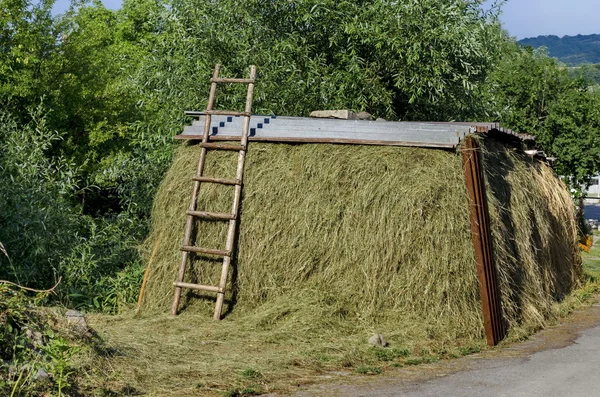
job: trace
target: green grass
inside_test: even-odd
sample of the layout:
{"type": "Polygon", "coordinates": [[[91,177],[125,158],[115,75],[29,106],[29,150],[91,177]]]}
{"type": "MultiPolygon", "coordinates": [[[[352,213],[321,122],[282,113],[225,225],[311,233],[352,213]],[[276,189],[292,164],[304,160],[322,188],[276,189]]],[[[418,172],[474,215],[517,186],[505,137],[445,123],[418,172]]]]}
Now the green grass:
{"type": "Polygon", "coordinates": [[[440,358],[436,356],[424,356],[426,357],[410,358],[405,361],[405,365],[409,365],[411,366],[423,364],[427,364],[437,362],[441,359],[440,358]]]}
{"type": "Polygon", "coordinates": [[[242,371],[241,375],[243,378],[250,379],[258,379],[263,377],[262,373],[251,368],[245,369],[247,370],[242,371]]]}
{"type": "Polygon", "coordinates": [[[381,361],[392,361],[398,358],[402,357],[406,357],[410,355],[410,350],[403,348],[374,348],[373,352],[376,358],[381,361]]]}
{"type": "MultiPolygon", "coordinates": [[[[597,277],[600,276],[600,239],[594,243],[589,253],[583,252],[582,253],[583,268],[585,272],[597,277]]],[[[597,238],[600,234],[597,230],[593,235],[597,238]]]]}
{"type": "Polygon", "coordinates": [[[247,386],[249,387],[238,388],[234,388],[230,390],[224,391],[222,394],[223,397],[237,397],[256,396],[264,394],[264,390],[260,387],[254,386],[247,386]]]}

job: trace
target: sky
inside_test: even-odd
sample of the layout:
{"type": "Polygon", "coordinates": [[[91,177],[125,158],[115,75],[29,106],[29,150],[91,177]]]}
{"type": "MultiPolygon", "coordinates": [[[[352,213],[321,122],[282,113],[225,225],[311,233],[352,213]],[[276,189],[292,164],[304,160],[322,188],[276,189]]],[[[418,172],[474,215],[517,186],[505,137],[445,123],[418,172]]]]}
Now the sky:
{"type": "MultiPolygon", "coordinates": [[[[541,35],[557,35],[557,36],[600,33],[600,0],[509,0],[504,4],[501,20],[511,36],[521,39],[541,35]]],[[[69,0],[57,0],[54,10],[55,14],[65,10],[69,4],[69,0]]],[[[120,7],[122,0],[101,0],[107,8],[116,9],[120,7]]],[[[486,5],[492,4],[494,0],[487,0],[486,5]]]]}
{"type": "MultiPolygon", "coordinates": [[[[71,0],[56,0],[53,10],[54,13],[57,14],[66,11],[70,4],[71,0]]],[[[109,9],[116,9],[121,8],[122,0],[101,0],[105,7],[109,9]]]]}
{"type": "MultiPolygon", "coordinates": [[[[505,29],[512,35],[520,39],[542,35],[556,35],[560,37],[565,35],[590,34],[600,34],[600,0],[509,0],[503,5],[501,18],[505,29]]],[[[491,0],[486,3],[493,3],[491,0]]]]}

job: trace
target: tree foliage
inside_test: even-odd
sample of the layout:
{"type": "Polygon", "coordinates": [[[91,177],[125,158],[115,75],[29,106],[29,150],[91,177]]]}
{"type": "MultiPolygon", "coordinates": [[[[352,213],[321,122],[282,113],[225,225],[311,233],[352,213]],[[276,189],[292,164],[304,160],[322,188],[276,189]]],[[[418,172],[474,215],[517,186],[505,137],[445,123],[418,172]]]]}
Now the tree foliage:
{"type": "MultiPolygon", "coordinates": [[[[171,22],[154,47],[156,64],[146,64],[141,74],[158,101],[201,106],[203,99],[197,94],[206,90],[206,77],[215,63],[226,65],[225,73],[244,74],[248,64],[256,64],[260,72],[258,95],[255,102],[257,111],[285,114],[305,115],[313,109],[334,108],[349,108],[392,119],[428,119],[445,120],[472,115],[470,105],[475,89],[484,79],[496,55],[495,44],[501,40],[500,31],[493,22],[493,16],[485,14],[480,8],[480,1],[466,0],[457,1],[437,0],[393,2],[387,1],[246,1],[242,2],[224,1],[205,3],[183,0],[173,0],[165,16],[171,22]]],[[[220,99],[225,106],[232,96],[226,95],[220,99]]]]}
{"type": "MultiPolygon", "coordinates": [[[[536,134],[544,149],[560,158],[559,171],[583,181],[597,170],[598,98],[589,93],[584,81],[571,79],[566,71],[542,53],[521,49],[499,28],[496,8],[483,12],[481,0],[383,0],[345,1],[219,0],[204,2],[189,0],[125,0],[121,11],[106,10],[99,0],[76,0],[64,15],[51,15],[52,0],[0,0],[0,239],[10,257],[0,256],[0,277],[44,288],[62,276],[59,299],[67,305],[115,312],[134,297],[139,282],[141,258],[135,246],[146,235],[153,196],[171,158],[174,136],[187,121],[182,110],[204,108],[210,73],[216,62],[223,65],[223,75],[244,76],[250,64],[258,65],[259,75],[254,106],[255,113],[303,116],[316,109],[346,108],[393,120],[456,120],[501,121],[512,128],[536,134]]],[[[244,87],[220,89],[216,106],[224,108],[239,108],[244,87]]]]}
{"type": "Polygon", "coordinates": [[[488,84],[493,111],[496,118],[506,126],[521,132],[526,132],[536,136],[538,144],[550,155],[557,157],[556,172],[567,177],[574,187],[587,184],[592,176],[600,171],[600,97],[592,92],[584,79],[573,79],[567,70],[545,52],[511,45],[507,49],[507,54],[490,77],[488,84]]]}
{"type": "Polygon", "coordinates": [[[34,2],[29,0],[0,0],[0,105],[5,109],[12,109],[17,116],[26,112],[26,108],[33,105],[43,93],[44,88],[38,84],[42,78],[45,68],[56,48],[57,29],[50,12],[54,0],[42,0],[34,2]]]}
{"type": "Polygon", "coordinates": [[[558,37],[554,35],[542,36],[531,38],[521,39],[519,43],[526,46],[530,46],[534,48],[546,48],[551,56],[556,58],[568,65],[577,65],[585,63],[596,63],[600,62],[600,34],[592,34],[590,35],[582,35],[558,37]]]}
{"type": "Polygon", "coordinates": [[[583,64],[579,66],[575,67],[569,68],[569,73],[572,78],[583,78],[588,84],[595,85],[600,85],[600,63],[596,64],[583,64]]]}

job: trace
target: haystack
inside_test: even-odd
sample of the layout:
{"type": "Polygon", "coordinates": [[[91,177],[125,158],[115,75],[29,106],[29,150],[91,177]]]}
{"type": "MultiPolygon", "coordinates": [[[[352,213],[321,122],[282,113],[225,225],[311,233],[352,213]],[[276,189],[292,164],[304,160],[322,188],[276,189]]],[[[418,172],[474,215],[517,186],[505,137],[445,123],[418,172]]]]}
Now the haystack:
{"type": "MultiPolygon", "coordinates": [[[[349,333],[377,329],[393,340],[482,338],[483,324],[469,216],[469,204],[461,157],[454,151],[405,147],[317,144],[251,143],[248,150],[239,235],[226,302],[226,321],[238,322],[241,328],[283,327],[314,335],[337,324],[346,324],[349,333]]],[[[577,283],[580,272],[573,204],[567,189],[546,164],[490,139],[483,139],[485,172],[495,258],[499,280],[504,320],[509,327],[538,327],[553,314],[553,304],[563,298],[577,283]]],[[[199,148],[188,143],[180,146],[156,196],[153,212],[153,231],[146,244],[151,248],[160,236],[161,241],[153,262],[143,306],[146,312],[168,312],[173,298],[173,285],[181,255],[181,242],[199,148]]],[[[198,207],[217,212],[230,211],[231,186],[209,185],[202,187],[198,207]]],[[[186,274],[186,281],[217,285],[221,261],[195,255],[192,270],[186,274]]],[[[202,222],[197,229],[197,246],[222,248],[226,231],[224,223],[202,222]]],[[[183,312],[204,313],[209,322],[214,305],[214,296],[184,289],[183,312]]],[[[237,154],[210,153],[205,175],[233,175],[237,154]]]]}

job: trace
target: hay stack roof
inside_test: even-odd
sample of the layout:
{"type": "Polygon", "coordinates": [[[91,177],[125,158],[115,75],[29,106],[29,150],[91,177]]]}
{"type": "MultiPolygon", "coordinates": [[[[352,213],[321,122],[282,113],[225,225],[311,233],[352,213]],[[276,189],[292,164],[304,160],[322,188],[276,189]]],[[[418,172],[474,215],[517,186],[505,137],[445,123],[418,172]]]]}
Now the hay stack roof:
{"type": "MultiPolygon", "coordinates": [[[[455,149],[468,134],[477,133],[493,133],[496,138],[515,141],[532,140],[531,136],[524,134],[519,135],[494,123],[421,122],[397,122],[296,117],[253,115],[250,122],[249,141],[300,143],[332,143],[401,146],[430,148],[455,149]]],[[[239,139],[242,129],[243,117],[225,116],[211,116],[210,140],[232,140],[239,139]]],[[[188,115],[199,118],[190,125],[185,127],[183,133],[174,137],[178,139],[188,139],[197,140],[202,139],[205,121],[201,112],[187,112],[188,115]]]]}
{"type": "MultiPolygon", "coordinates": [[[[343,323],[345,333],[364,333],[375,328],[399,343],[434,340],[444,343],[460,338],[483,337],[483,324],[469,216],[469,201],[462,160],[453,150],[427,150],[431,148],[455,149],[470,132],[486,132],[508,142],[520,137],[493,124],[465,123],[418,123],[332,120],[263,116],[252,116],[252,141],[248,151],[238,238],[226,302],[230,319],[243,327],[276,329],[289,328],[309,337],[319,337],[319,332],[343,323]],[[290,145],[299,142],[320,142],[324,144],[290,145]]],[[[540,327],[553,313],[553,303],[563,298],[577,282],[579,257],[572,201],[565,187],[546,164],[492,139],[483,138],[483,164],[494,246],[493,255],[498,271],[503,320],[511,327],[540,327]]],[[[194,145],[180,146],[154,200],[152,233],[147,242],[148,251],[159,241],[144,303],[146,310],[167,311],[171,306],[186,216],[200,150],[194,145]]],[[[230,211],[231,188],[206,184],[199,193],[198,208],[216,212],[230,211]]],[[[220,261],[197,254],[185,281],[215,285],[220,276],[220,261]]],[[[227,230],[213,222],[198,223],[194,245],[221,249],[227,230]]],[[[235,161],[228,153],[216,152],[207,157],[205,175],[226,177],[234,174],[235,161]]],[[[183,310],[210,316],[214,307],[214,295],[185,290],[183,310]]],[[[211,140],[228,140],[239,134],[240,119],[212,116],[211,140]]],[[[201,118],[177,137],[193,142],[203,131],[201,118]]]]}

